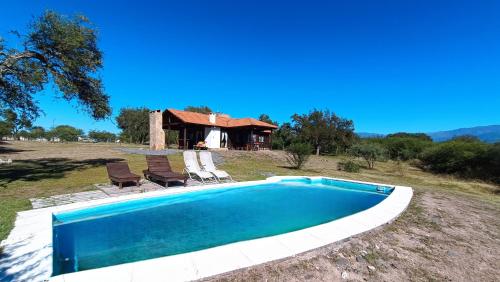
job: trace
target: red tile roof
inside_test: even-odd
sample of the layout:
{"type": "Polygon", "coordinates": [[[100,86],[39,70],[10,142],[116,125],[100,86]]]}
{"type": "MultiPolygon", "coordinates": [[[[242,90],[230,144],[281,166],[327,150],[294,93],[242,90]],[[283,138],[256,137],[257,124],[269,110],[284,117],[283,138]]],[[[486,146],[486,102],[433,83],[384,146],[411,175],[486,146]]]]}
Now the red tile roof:
{"type": "Polygon", "coordinates": [[[211,126],[226,127],[224,128],[234,127],[253,126],[270,128],[271,129],[276,129],[278,126],[271,124],[252,118],[231,118],[226,116],[216,115],[216,123],[214,124],[209,121],[209,115],[205,114],[171,109],[170,109],[166,110],[185,123],[198,124],[211,126]]]}

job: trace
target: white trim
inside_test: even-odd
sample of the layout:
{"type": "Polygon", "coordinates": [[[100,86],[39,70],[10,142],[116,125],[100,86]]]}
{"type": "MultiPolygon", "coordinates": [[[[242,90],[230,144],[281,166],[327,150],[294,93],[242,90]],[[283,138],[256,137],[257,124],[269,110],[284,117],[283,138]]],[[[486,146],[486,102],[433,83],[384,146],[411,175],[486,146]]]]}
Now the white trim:
{"type": "Polygon", "coordinates": [[[171,188],[166,190],[108,198],[41,209],[19,212],[17,216],[15,226],[7,239],[1,242],[0,246],[4,247],[5,259],[0,259],[0,270],[13,259],[20,258],[27,254],[32,254],[25,261],[7,269],[3,275],[12,275],[11,281],[43,281],[47,279],[51,281],[162,281],[166,279],[170,281],[182,281],[198,279],[299,254],[349,237],[369,230],[392,221],[407,208],[414,191],[409,187],[323,177],[288,177],[271,177],[266,180],[208,185],[204,186],[171,188]],[[284,234],[234,243],[189,253],[146,260],[50,277],[52,270],[52,214],[111,203],[196,191],[279,182],[283,179],[293,179],[296,178],[307,178],[312,180],[321,178],[375,185],[395,187],[392,193],[380,203],[368,209],[346,217],[323,224],[284,234]]]}

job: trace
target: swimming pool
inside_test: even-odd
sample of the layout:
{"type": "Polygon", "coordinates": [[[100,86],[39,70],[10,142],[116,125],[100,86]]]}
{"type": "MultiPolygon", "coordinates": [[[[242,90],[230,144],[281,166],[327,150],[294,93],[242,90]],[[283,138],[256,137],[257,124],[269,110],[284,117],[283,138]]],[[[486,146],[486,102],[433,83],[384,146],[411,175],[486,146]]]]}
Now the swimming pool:
{"type": "Polygon", "coordinates": [[[323,178],[300,178],[286,178],[257,184],[222,186],[217,189],[212,189],[126,201],[53,214],[53,275],[61,274],[192,252],[232,243],[277,235],[304,229],[334,221],[374,207],[388,197],[393,191],[395,187],[323,178]]]}

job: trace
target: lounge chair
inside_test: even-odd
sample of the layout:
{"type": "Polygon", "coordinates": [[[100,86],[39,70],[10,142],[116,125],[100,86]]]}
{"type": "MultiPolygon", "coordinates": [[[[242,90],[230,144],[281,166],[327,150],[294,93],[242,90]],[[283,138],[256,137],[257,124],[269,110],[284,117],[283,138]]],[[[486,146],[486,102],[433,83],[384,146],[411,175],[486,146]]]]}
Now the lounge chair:
{"type": "Polygon", "coordinates": [[[0,159],[0,164],[12,164],[12,158],[11,160],[10,158],[6,160],[0,159]]]}
{"type": "Polygon", "coordinates": [[[201,169],[199,165],[195,151],[184,151],[183,154],[185,165],[186,166],[184,170],[186,172],[190,179],[194,179],[193,176],[197,176],[201,181],[203,184],[206,181],[218,182],[217,178],[212,174],[208,172],[201,169]]]}
{"type": "Polygon", "coordinates": [[[218,170],[215,166],[212,157],[212,153],[207,151],[205,151],[199,153],[200,159],[201,164],[204,170],[209,172],[213,174],[217,179],[217,180],[221,181],[221,179],[225,179],[228,180],[233,181],[232,177],[225,171],[221,170],[218,170]]]}
{"type": "Polygon", "coordinates": [[[135,182],[138,187],[139,185],[140,176],[133,173],[130,170],[127,163],[123,162],[115,162],[113,163],[107,163],[106,166],[108,174],[108,176],[111,182],[111,184],[118,183],[120,189],[122,188],[122,184],[128,182],[135,182]]]}
{"type": "Polygon", "coordinates": [[[185,175],[173,172],[167,157],[165,156],[147,155],[146,157],[148,169],[143,171],[145,179],[161,181],[165,183],[165,187],[168,187],[168,182],[173,182],[182,181],[186,187],[187,183],[187,178],[185,175]]]}

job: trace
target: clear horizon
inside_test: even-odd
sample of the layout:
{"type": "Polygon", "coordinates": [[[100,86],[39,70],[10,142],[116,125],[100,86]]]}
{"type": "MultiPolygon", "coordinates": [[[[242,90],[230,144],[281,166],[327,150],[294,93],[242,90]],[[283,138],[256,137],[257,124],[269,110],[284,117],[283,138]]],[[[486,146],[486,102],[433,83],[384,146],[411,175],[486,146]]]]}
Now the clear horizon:
{"type": "Polygon", "coordinates": [[[9,13],[4,13],[0,22],[0,33],[9,47],[16,47],[16,38],[8,32],[14,29],[24,34],[30,21],[49,9],[65,15],[84,14],[99,31],[99,46],[104,53],[104,68],[101,74],[113,108],[111,120],[97,122],[68,103],[56,100],[50,86],[42,93],[35,95],[46,114],[34,123],[45,127],[67,124],[86,130],[94,129],[118,132],[113,120],[121,107],[146,107],[151,109],[182,108],[189,105],[205,105],[235,117],[255,117],[264,112],[279,123],[286,122],[295,113],[306,113],[313,108],[330,110],[354,121],[356,131],[385,134],[395,132],[431,132],[470,127],[500,124],[500,9],[500,1],[400,1],[303,1],[261,1],[243,2],[221,1],[168,1],[123,1],[118,5],[111,1],[36,1],[8,2],[9,13]]]}

